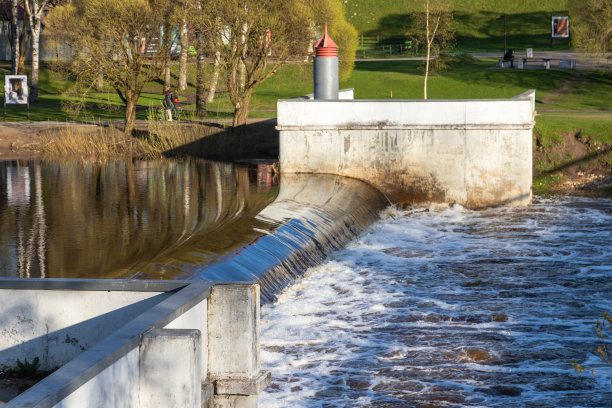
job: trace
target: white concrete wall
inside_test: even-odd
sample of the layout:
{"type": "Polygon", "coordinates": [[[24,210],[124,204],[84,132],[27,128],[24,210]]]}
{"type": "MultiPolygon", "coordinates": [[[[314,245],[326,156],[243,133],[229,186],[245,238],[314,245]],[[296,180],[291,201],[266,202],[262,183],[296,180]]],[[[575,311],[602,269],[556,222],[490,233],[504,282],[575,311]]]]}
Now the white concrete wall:
{"type": "Polygon", "coordinates": [[[169,295],[158,292],[49,290],[24,290],[0,289],[0,296],[2,307],[0,314],[0,366],[14,367],[18,358],[22,360],[27,357],[30,362],[36,357],[40,359],[41,369],[48,370],[64,365],[86,349],[169,295]]]}
{"type": "MultiPolygon", "coordinates": [[[[354,88],[349,88],[345,89],[342,89],[338,91],[338,99],[341,100],[353,100],[354,98],[354,88]]],[[[305,96],[308,99],[313,100],[314,98],[314,94],[309,94],[305,96]]]]}
{"type": "Polygon", "coordinates": [[[533,92],[521,95],[515,99],[499,100],[384,100],[327,101],[289,100],[278,102],[278,128],[280,132],[280,167],[282,173],[323,173],[336,174],[364,180],[380,190],[396,203],[438,202],[455,203],[470,207],[479,207],[497,205],[525,205],[531,203],[532,130],[534,123],[533,92]]]}
{"type": "MultiPolygon", "coordinates": [[[[93,339],[95,334],[85,332],[99,326],[108,326],[98,330],[95,335],[110,331],[108,335],[27,391],[5,404],[7,408],[28,406],[42,408],[180,406],[186,408],[199,408],[212,393],[210,381],[220,379],[215,390],[224,397],[256,395],[270,382],[270,373],[259,371],[259,286],[255,284],[219,284],[217,290],[211,290],[211,283],[185,282],[176,290],[177,283],[168,284],[168,292],[154,292],[87,290],[25,290],[7,289],[10,285],[0,279],[0,285],[11,308],[3,311],[2,318],[13,325],[0,333],[0,338],[7,338],[12,342],[10,358],[35,357],[47,346],[47,361],[60,361],[53,355],[57,351],[64,359],[69,353],[64,348],[51,346],[50,334],[69,329],[68,338],[93,339]],[[108,308],[108,315],[99,315],[108,308]],[[52,313],[63,314],[60,319],[52,313]],[[59,330],[48,331],[47,327],[59,330]]],[[[252,401],[251,397],[237,397],[237,400],[252,401]]],[[[61,283],[73,287],[75,282],[61,283]]],[[[43,286],[54,280],[44,281],[43,286]]]]}
{"type": "Polygon", "coordinates": [[[140,393],[139,386],[139,352],[138,348],[134,348],[124,356],[91,379],[83,385],[53,406],[55,408],[105,408],[109,407],[124,408],[136,408],[140,406],[139,397],[140,393]]]}
{"type": "Polygon", "coordinates": [[[202,334],[200,339],[202,352],[201,361],[201,369],[205,376],[208,371],[208,334],[208,320],[207,316],[208,312],[208,301],[199,302],[199,303],[163,328],[168,329],[198,329],[202,334]]]}

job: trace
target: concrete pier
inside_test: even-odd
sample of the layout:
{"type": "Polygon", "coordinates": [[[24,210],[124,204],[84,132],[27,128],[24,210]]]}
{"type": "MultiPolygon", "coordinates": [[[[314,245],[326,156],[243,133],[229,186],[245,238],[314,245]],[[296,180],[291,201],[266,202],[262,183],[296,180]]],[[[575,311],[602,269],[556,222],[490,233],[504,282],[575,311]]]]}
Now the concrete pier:
{"type": "Polygon", "coordinates": [[[282,173],[320,173],[335,174],[364,180],[380,190],[397,204],[409,204],[423,202],[455,203],[472,208],[502,205],[528,205],[532,200],[532,134],[535,112],[534,108],[535,94],[533,90],[511,99],[481,100],[318,100],[296,99],[278,101],[278,129],[280,133],[280,167],[282,173]]]}

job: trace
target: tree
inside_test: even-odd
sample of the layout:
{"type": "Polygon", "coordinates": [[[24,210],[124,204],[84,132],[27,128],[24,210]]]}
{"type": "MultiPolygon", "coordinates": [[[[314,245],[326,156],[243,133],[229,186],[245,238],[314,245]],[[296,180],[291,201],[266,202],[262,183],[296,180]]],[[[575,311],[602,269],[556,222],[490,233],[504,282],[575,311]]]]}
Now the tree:
{"type": "Polygon", "coordinates": [[[180,15],[180,48],[179,67],[178,90],[183,92],[187,87],[187,70],[188,48],[189,44],[188,39],[188,22],[187,16],[190,0],[184,0],[182,4],[178,6],[180,15]]]}
{"type": "Polygon", "coordinates": [[[30,100],[35,102],[38,98],[39,78],[40,50],[40,38],[43,13],[48,2],[48,0],[23,0],[26,13],[28,18],[28,22],[31,30],[32,65],[30,100]]]}
{"type": "MultiPolygon", "coordinates": [[[[313,13],[313,25],[322,27],[327,24],[329,34],[338,47],[339,70],[340,78],[344,79],[349,77],[354,67],[355,54],[358,46],[358,35],[357,31],[351,24],[346,21],[343,4],[340,0],[310,0],[310,7],[313,13]]],[[[312,42],[319,39],[323,34],[321,29],[316,38],[311,38],[312,42]]]]}
{"type": "Polygon", "coordinates": [[[211,16],[217,16],[219,24],[215,25],[216,32],[210,37],[214,44],[214,49],[220,52],[228,93],[234,108],[233,127],[245,124],[249,113],[251,96],[255,88],[273,74],[292,57],[306,55],[308,43],[310,38],[309,25],[311,18],[311,10],[305,5],[303,0],[222,0],[211,5],[211,16]]]}
{"type": "Polygon", "coordinates": [[[25,63],[30,48],[30,32],[27,19],[23,19],[23,25],[19,30],[19,15],[24,13],[24,9],[20,5],[20,0],[12,0],[0,3],[0,21],[8,21],[10,28],[8,34],[8,40],[11,50],[11,75],[23,74],[25,63]]]}
{"type": "MultiPolygon", "coordinates": [[[[11,5],[11,14],[10,35],[11,47],[12,51],[11,60],[11,74],[16,75],[18,74],[18,70],[20,47],[19,39],[17,34],[18,14],[19,7],[18,0],[12,0],[11,5]]],[[[24,28],[25,30],[25,23],[24,28]]]]}
{"type": "Polygon", "coordinates": [[[407,35],[415,41],[415,45],[420,49],[425,51],[426,56],[425,65],[424,90],[424,99],[427,99],[427,82],[431,71],[436,68],[440,68],[440,66],[435,66],[436,62],[432,63],[432,59],[437,60],[440,54],[440,50],[449,46],[452,42],[454,38],[454,33],[452,29],[452,9],[450,0],[423,0],[423,12],[412,14],[412,26],[407,35]]]}
{"type": "Polygon", "coordinates": [[[568,6],[570,18],[572,41],[577,48],[582,49],[600,54],[612,51],[612,3],[608,0],[584,0],[580,2],[568,2],[568,6]]]}
{"type": "Polygon", "coordinates": [[[220,62],[220,51],[214,49],[215,42],[210,39],[215,35],[219,35],[219,30],[215,27],[218,23],[218,19],[210,14],[212,11],[210,7],[211,2],[207,0],[195,0],[192,5],[192,9],[187,14],[187,21],[190,27],[194,30],[196,39],[194,46],[197,58],[196,75],[196,115],[203,116],[206,114],[206,104],[212,102],[212,98],[208,100],[206,81],[206,64],[205,57],[207,54],[216,55],[213,71],[208,88],[214,96],[217,81],[219,73],[218,67],[220,62]]]}
{"type": "Polygon", "coordinates": [[[170,22],[173,4],[172,0],[73,0],[71,4],[55,8],[49,15],[48,23],[50,35],[71,45],[74,51],[73,59],[66,68],[77,79],[80,93],[84,95],[93,87],[101,71],[108,85],[113,87],[125,105],[125,134],[131,134],[135,125],[136,104],[143,89],[146,84],[159,78],[168,62],[173,28],[170,22]]]}

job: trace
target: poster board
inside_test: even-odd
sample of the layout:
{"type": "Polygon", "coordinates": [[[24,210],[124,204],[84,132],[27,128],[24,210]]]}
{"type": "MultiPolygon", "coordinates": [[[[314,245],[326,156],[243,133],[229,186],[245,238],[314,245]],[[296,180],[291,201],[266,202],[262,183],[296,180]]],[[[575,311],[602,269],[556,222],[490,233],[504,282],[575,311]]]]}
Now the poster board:
{"type": "Polygon", "coordinates": [[[27,76],[23,75],[5,75],[5,104],[13,104],[26,105],[28,104],[29,92],[28,85],[27,76]]]}
{"type": "Polygon", "coordinates": [[[569,38],[569,16],[552,16],[552,38],[569,38]]]}

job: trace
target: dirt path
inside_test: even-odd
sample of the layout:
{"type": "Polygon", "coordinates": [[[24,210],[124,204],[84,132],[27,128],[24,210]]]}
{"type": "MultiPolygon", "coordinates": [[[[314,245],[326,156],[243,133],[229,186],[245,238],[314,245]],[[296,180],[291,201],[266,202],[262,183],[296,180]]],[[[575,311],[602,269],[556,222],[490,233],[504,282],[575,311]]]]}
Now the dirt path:
{"type": "Polygon", "coordinates": [[[549,104],[553,102],[557,97],[570,92],[573,89],[587,82],[583,75],[577,72],[569,79],[565,81],[561,87],[551,93],[545,98],[542,101],[543,104],[549,104]]]}

